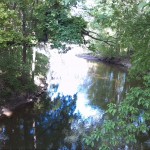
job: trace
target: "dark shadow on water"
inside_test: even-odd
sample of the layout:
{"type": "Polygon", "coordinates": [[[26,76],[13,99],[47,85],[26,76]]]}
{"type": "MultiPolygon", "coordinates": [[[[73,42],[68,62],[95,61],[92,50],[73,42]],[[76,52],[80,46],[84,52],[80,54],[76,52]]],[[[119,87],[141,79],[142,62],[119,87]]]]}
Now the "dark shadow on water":
{"type": "Polygon", "coordinates": [[[76,102],[77,96],[76,93],[73,97],[68,95],[66,96],[60,97],[58,96],[52,103],[48,97],[47,96],[43,97],[40,101],[33,106],[31,105],[26,108],[22,108],[21,110],[17,110],[17,113],[12,116],[12,118],[2,120],[4,121],[0,123],[0,149],[50,149],[54,150],[60,149],[58,150],[65,149],[70,149],[74,148],[77,149],[78,145],[75,143],[67,143],[66,144],[65,139],[67,135],[71,130],[71,124],[72,122],[77,116],[74,112],[76,108],[76,102]]]}

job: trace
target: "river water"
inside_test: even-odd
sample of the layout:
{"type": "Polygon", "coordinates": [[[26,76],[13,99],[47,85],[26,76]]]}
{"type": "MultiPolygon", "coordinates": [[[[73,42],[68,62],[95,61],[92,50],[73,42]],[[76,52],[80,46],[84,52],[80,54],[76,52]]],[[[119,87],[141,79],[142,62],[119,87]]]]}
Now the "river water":
{"type": "Polygon", "coordinates": [[[85,146],[81,140],[84,135],[85,134],[91,131],[98,126],[102,124],[107,106],[110,102],[119,103],[123,98],[129,87],[127,83],[127,72],[117,66],[110,65],[99,62],[91,61],[81,58],[77,57],[76,55],[84,52],[81,47],[77,47],[65,54],[58,54],[55,50],[51,52],[50,56],[50,65],[49,70],[47,74],[47,79],[48,87],[47,94],[43,95],[37,102],[36,104],[27,106],[26,108],[22,108],[18,110],[11,118],[5,119],[0,122],[0,149],[39,149],[62,150],[86,150],[85,146]]]}

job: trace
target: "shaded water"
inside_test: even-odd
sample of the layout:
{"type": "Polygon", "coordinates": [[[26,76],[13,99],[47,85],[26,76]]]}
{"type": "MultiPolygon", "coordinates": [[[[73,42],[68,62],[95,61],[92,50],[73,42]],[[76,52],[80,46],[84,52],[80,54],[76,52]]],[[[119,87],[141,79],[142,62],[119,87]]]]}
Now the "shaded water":
{"type": "Polygon", "coordinates": [[[75,54],[79,52],[73,50],[65,54],[57,54],[57,51],[52,52],[50,62],[50,67],[49,71],[47,75],[47,82],[49,85],[47,95],[45,95],[33,106],[29,106],[21,110],[17,110],[17,111],[12,118],[4,120],[0,122],[0,149],[41,149],[64,150],[84,150],[86,149],[81,139],[84,134],[92,130],[98,126],[103,123],[103,116],[107,107],[107,104],[111,102],[117,103],[121,101],[128,89],[127,81],[127,73],[121,69],[116,66],[108,65],[100,62],[96,62],[88,61],[84,59],[76,57],[75,54]]]}

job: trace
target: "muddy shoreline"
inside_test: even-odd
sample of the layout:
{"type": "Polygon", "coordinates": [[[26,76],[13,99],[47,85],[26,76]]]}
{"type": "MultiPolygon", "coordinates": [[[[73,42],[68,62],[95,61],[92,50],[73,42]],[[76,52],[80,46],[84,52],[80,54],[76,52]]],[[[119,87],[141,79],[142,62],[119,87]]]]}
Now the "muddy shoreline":
{"type": "Polygon", "coordinates": [[[104,62],[110,64],[112,64],[124,67],[127,69],[131,68],[131,62],[129,58],[121,58],[117,57],[119,58],[111,57],[104,57],[96,55],[93,55],[93,53],[83,53],[85,54],[80,54],[76,55],[77,57],[85,59],[91,61],[100,62],[104,62]]]}
{"type": "Polygon", "coordinates": [[[14,113],[17,109],[24,108],[26,105],[31,104],[35,102],[45,93],[46,93],[48,85],[46,82],[46,79],[41,79],[41,84],[37,87],[37,91],[36,91],[33,93],[29,95],[28,93],[21,94],[17,97],[15,97],[11,98],[15,100],[14,101],[3,106],[0,106],[0,119],[2,119],[6,117],[10,118],[14,113]]]}

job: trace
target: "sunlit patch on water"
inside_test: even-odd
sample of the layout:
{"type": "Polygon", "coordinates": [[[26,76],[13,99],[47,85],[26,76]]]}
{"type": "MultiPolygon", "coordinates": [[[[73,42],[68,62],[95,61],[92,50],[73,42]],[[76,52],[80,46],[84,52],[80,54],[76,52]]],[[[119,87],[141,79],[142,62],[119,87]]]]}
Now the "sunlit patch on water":
{"type": "MultiPolygon", "coordinates": [[[[104,113],[104,111],[98,107],[91,104],[90,101],[87,96],[87,90],[82,88],[83,84],[85,84],[86,79],[87,80],[86,85],[87,83],[89,87],[90,80],[88,80],[88,76],[89,70],[90,68],[95,69],[96,65],[96,63],[88,62],[86,60],[76,57],[75,54],[77,50],[73,51],[73,50],[65,54],[61,54],[53,53],[54,57],[52,57],[51,64],[50,72],[47,74],[52,76],[47,78],[49,78],[49,83],[50,85],[48,91],[52,101],[59,95],[60,97],[69,95],[72,96],[77,93],[77,96],[76,109],[74,113],[79,114],[81,118],[78,120],[80,123],[81,119],[83,121],[87,120],[85,126],[88,127],[96,122],[99,122],[102,117],[104,113]]],[[[72,126],[76,126],[79,123],[76,122],[77,124],[72,126]]]]}
{"type": "Polygon", "coordinates": [[[89,127],[90,125],[98,123],[102,119],[104,112],[102,109],[99,109],[101,108],[93,105],[93,107],[91,103],[90,105],[88,98],[84,95],[86,94],[80,93],[78,94],[78,98],[77,100],[75,113],[79,113],[81,115],[82,119],[82,120],[86,120],[87,125],[85,126],[89,127]]]}

